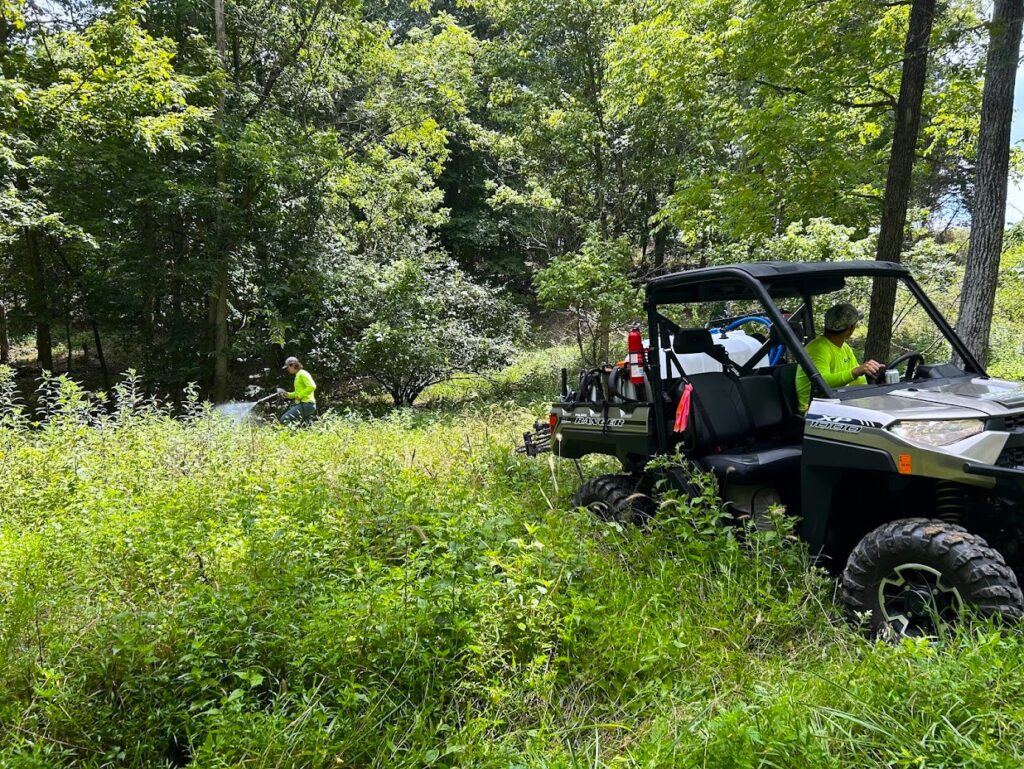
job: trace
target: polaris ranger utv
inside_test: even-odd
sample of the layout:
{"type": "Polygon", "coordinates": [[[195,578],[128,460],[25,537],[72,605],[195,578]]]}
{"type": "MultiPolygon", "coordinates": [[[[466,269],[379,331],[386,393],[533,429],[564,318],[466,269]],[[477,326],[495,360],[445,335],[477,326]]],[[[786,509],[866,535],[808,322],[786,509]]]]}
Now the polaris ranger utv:
{"type": "Polygon", "coordinates": [[[1015,574],[1024,566],[1024,384],[990,378],[904,266],[872,260],[826,263],[755,263],[693,270],[659,277],[646,284],[647,340],[634,328],[629,362],[582,373],[578,389],[570,390],[564,370],[561,397],[551,407],[549,423],[527,437],[527,454],[549,449],[562,459],[602,453],[619,459],[624,472],[584,482],[574,498],[577,504],[622,521],[639,522],[656,513],[657,479],[686,494],[693,468],[714,474],[727,509],[758,518],[776,503],[800,519],[800,532],[822,564],[841,575],[845,602],[851,611],[870,614],[872,628],[904,635],[932,634],[939,623],[956,620],[965,608],[1014,620],[1024,615],[1024,600],[1015,574]],[[815,316],[840,300],[865,303],[876,280],[896,284],[897,306],[894,339],[904,349],[871,384],[834,389],[828,386],[803,347],[815,334],[815,316]],[[810,408],[800,414],[795,385],[797,366],[802,368],[813,387],[810,408]],[[678,453],[689,461],[679,464],[649,468],[651,458],[678,453]]]}

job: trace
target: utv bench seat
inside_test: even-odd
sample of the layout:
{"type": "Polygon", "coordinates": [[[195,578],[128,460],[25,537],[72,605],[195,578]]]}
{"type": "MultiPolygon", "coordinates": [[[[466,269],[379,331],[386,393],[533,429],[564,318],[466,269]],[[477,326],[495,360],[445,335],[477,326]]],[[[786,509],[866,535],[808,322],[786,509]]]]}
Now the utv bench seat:
{"type": "Polygon", "coordinates": [[[800,446],[785,446],[780,448],[758,450],[740,454],[728,453],[708,455],[696,460],[696,464],[704,470],[714,473],[723,483],[728,482],[743,485],[756,485],[775,480],[782,476],[789,477],[800,470],[801,452],[800,446]]]}
{"type": "MultiPolygon", "coordinates": [[[[686,379],[693,387],[689,427],[683,441],[688,444],[687,452],[701,468],[714,473],[722,483],[758,484],[784,476],[791,477],[799,471],[801,455],[801,420],[796,421],[782,390],[784,380],[767,374],[738,377],[718,371],[692,375],[686,379]]],[[[686,383],[681,380],[672,390],[672,416],[686,383]]]]}

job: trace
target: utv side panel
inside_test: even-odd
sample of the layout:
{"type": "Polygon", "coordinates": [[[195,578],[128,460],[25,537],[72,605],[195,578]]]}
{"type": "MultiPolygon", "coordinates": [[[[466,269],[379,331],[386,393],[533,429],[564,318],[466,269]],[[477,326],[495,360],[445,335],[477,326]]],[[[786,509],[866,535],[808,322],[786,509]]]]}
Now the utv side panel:
{"type": "Polygon", "coordinates": [[[577,459],[593,453],[617,457],[627,468],[637,463],[635,459],[648,457],[651,452],[651,432],[649,422],[652,409],[647,403],[609,405],[606,409],[603,405],[582,403],[554,403],[553,411],[559,419],[553,433],[552,450],[558,456],[570,459],[577,459]]]}

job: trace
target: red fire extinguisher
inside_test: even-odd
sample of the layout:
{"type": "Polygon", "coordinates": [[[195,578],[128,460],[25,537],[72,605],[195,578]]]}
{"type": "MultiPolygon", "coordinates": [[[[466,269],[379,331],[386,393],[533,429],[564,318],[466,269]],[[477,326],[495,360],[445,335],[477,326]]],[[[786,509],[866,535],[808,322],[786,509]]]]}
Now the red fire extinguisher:
{"type": "Polygon", "coordinates": [[[634,326],[628,333],[627,344],[627,350],[628,352],[627,361],[630,373],[630,381],[635,385],[639,385],[643,384],[644,378],[643,365],[644,367],[644,348],[642,335],[638,326],[634,326]]]}

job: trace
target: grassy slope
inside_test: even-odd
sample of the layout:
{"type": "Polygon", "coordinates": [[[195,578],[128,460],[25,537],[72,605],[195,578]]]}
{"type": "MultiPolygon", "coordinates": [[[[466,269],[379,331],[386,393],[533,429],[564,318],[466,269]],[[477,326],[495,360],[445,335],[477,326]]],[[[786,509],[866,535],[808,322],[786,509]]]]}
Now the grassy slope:
{"type": "Polygon", "coordinates": [[[831,583],[811,572],[799,543],[773,532],[741,544],[719,524],[712,505],[667,503],[651,533],[622,529],[568,509],[572,470],[511,455],[516,436],[539,412],[508,403],[378,419],[330,417],[308,432],[235,427],[204,418],[188,425],[153,416],[117,419],[96,430],[64,417],[38,432],[0,431],[0,766],[151,766],[192,759],[196,766],[724,767],[1019,766],[1024,760],[1024,645],[1018,635],[981,629],[936,644],[872,645],[846,627],[833,603],[831,583]]]}

